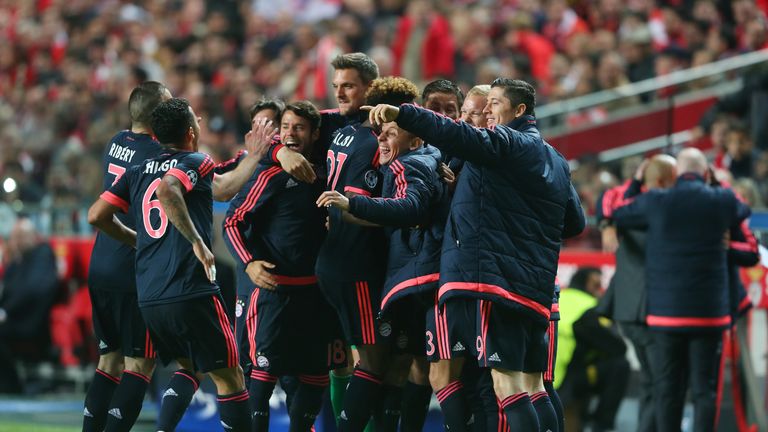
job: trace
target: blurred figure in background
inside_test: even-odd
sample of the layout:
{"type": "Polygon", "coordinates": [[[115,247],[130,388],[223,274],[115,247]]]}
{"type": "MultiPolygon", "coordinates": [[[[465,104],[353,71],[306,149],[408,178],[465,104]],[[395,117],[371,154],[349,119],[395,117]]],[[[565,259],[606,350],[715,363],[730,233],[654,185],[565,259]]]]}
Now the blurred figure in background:
{"type": "Polygon", "coordinates": [[[625,357],[626,346],[615,324],[609,320],[600,316],[597,310],[598,301],[603,294],[601,283],[601,271],[593,267],[582,267],[574,275],[568,288],[560,293],[560,315],[558,351],[556,362],[555,384],[566,408],[566,429],[581,431],[583,426],[589,424],[593,432],[614,430],[614,421],[627,387],[629,374],[629,364],[625,357]],[[598,402],[595,412],[589,412],[589,396],[597,396],[598,402]],[[578,418],[577,426],[574,430],[573,417],[578,418]]]}
{"type": "Polygon", "coordinates": [[[16,358],[22,356],[37,359],[46,358],[50,345],[50,337],[48,323],[49,314],[58,286],[56,259],[50,246],[38,235],[30,218],[22,217],[14,225],[5,249],[4,264],[5,269],[0,290],[0,393],[22,393],[23,387],[16,372],[16,358]]]}

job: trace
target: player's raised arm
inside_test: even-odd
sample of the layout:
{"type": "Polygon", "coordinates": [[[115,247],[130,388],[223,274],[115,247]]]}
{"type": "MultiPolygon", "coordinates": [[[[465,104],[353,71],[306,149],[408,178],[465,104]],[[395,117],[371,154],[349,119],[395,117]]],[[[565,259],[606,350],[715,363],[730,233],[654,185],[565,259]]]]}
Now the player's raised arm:
{"type": "Polygon", "coordinates": [[[205,268],[206,274],[211,281],[215,281],[215,275],[214,256],[205,244],[202,238],[192,222],[187,206],[184,199],[184,187],[179,179],[171,175],[165,175],[157,189],[156,194],[169,220],[184,237],[192,244],[195,255],[205,268]]]}
{"type": "Polygon", "coordinates": [[[237,193],[248,180],[261,159],[266,155],[270,147],[272,138],[277,131],[272,122],[263,118],[254,119],[252,130],[247,133],[245,137],[245,143],[248,154],[234,170],[223,174],[214,176],[212,189],[214,199],[218,201],[228,201],[237,193]]]}

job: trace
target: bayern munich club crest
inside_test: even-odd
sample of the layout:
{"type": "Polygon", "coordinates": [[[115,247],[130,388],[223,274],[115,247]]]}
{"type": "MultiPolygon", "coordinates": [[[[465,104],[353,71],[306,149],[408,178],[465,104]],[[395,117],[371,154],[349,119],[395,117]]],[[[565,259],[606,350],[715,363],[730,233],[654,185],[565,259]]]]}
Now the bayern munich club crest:
{"type": "Polygon", "coordinates": [[[366,172],[364,176],[364,180],[367,186],[372,189],[376,187],[378,183],[378,175],[376,171],[374,170],[370,170],[366,172]]]}
{"type": "Polygon", "coordinates": [[[379,333],[384,337],[388,337],[390,336],[392,332],[392,328],[390,324],[385,322],[385,323],[380,324],[379,329],[379,333]]]}
{"type": "Polygon", "coordinates": [[[188,170],[186,173],[192,185],[195,186],[198,180],[198,175],[196,171],[192,170],[188,170]]]}
{"type": "Polygon", "coordinates": [[[258,355],[257,359],[256,360],[257,366],[261,368],[268,368],[269,366],[269,361],[266,356],[262,355],[258,355]]]}
{"type": "Polygon", "coordinates": [[[236,301],[236,309],[235,313],[238,318],[242,316],[243,311],[244,307],[244,301],[240,299],[236,301]]]}

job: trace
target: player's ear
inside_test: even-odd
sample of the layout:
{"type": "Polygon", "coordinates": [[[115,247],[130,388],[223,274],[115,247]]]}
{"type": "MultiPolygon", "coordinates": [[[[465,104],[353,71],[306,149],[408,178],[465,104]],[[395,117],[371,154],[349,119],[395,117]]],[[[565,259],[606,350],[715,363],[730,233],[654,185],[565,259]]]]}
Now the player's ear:
{"type": "Polygon", "coordinates": [[[413,151],[419,148],[423,145],[423,141],[421,138],[417,137],[415,137],[411,142],[410,147],[409,145],[409,150],[413,151]]]}

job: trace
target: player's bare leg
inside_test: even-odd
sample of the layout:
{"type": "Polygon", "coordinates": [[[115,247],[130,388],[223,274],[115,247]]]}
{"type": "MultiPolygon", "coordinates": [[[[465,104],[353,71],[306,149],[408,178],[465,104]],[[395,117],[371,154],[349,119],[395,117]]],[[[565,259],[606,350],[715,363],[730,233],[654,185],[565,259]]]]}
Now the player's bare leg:
{"type": "Polygon", "coordinates": [[[539,431],[539,420],[531,400],[531,392],[545,391],[543,385],[541,373],[525,373],[521,371],[512,371],[494,367],[492,374],[494,389],[500,401],[508,423],[512,425],[518,425],[519,431],[539,431]]]}
{"type": "Polygon", "coordinates": [[[251,422],[249,399],[248,391],[245,388],[243,373],[241,367],[238,365],[230,368],[213,370],[208,373],[217,388],[218,400],[221,418],[221,423],[225,430],[240,431],[246,432],[250,430],[251,422]]]}
{"type": "Polygon", "coordinates": [[[122,353],[118,350],[100,355],[96,370],[93,379],[86,395],[84,405],[83,432],[99,432],[103,431],[106,424],[109,406],[111,400],[120,380],[124,364],[122,353]]]}

